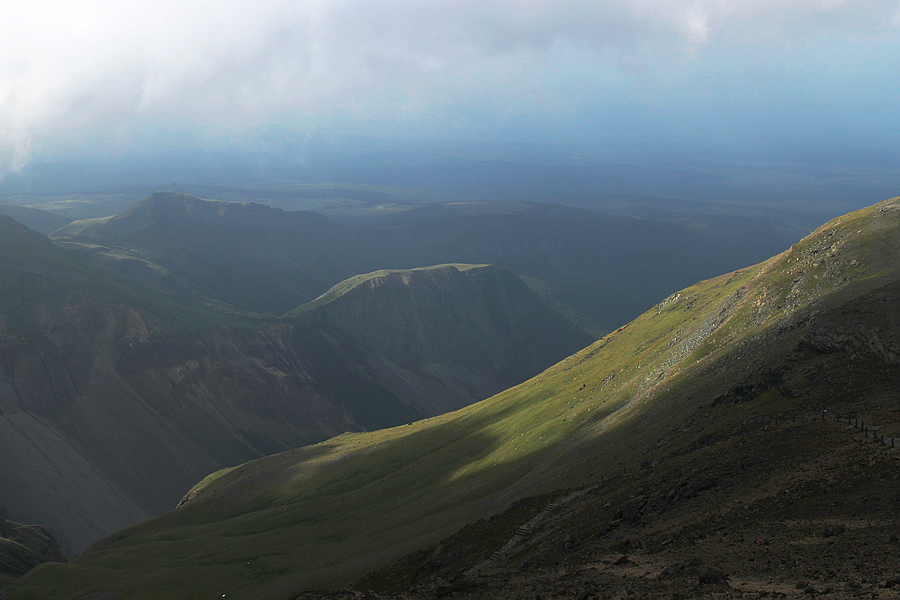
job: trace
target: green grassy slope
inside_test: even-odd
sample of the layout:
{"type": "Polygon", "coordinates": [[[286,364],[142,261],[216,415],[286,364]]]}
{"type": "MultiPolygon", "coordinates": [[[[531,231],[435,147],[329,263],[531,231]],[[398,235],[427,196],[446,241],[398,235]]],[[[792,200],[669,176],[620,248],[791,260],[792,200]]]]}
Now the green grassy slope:
{"type": "MultiPolygon", "coordinates": [[[[70,556],[115,530],[172,508],[192,484],[214,470],[330,437],[339,433],[397,425],[464,406],[520,381],[590,341],[579,337],[561,338],[561,330],[531,320],[508,333],[470,325],[490,320],[477,301],[488,286],[470,280],[464,298],[455,287],[464,276],[457,267],[446,267],[460,276],[428,288],[443,301],[431,301],[420,316],[428,324],[439,314],[464,316],[461,327],[445,324],[450,334],[462,331],[485,343],[482,371],[430,359],[427,372],[416,365],[399,365],[348,330],[296,320],[252,318],[190,305],[134,283],[112,271],[90,264],[10,219],[0,221],[0,395],[0,499],[20,521],[45,525],[70,556]],[[542,360],[508,360],[516,351],[542,360]],[[534,329],[550,332],[545,340],[527,336],[534,329]],[[500,357],[518,370],[497,367],[500,357]]],[[[387,306],[403,305],[406,290],[381,287],[353,304],[366,314],[375,301],[387,306]]],[[[446,336],[434,335],[415,348],[432,357],[450,345],[446,336]]],[[[385,337],[403,336],[407,321],[379,319],[385,337]]],[[[500,298],[516,296],[508,282],[497,289],[500,298]]],[[[526,303],[511,300],[509,314],[526,303]]]]}
{"type": "Polygon", "coordinates": [[[406,395],[406,401],[423,410],[418,417],[432,416],[457,409],[495,394],[532,376],[559,360],[591,343],[595,338],[582,331],[547,307],[527,285],[512,273],[496,266],[454,264],[403,270],[385,269],[353,277],[335,286],[315,300],[300,307],[285,316],[331,331],[340,330],[352,336],[393,364],[400,377],[419,381],[417,389],[406,395]]]}
{"type": "MultiPolygon", "coordinates": [[[[305,588],[342,586],[404,554],[433,544],[467,523],[498,512],[517,499],[583,486],[601,477],[673,454],[729,432],[738,417],[814,409],[818,397],[803,392],[817,384],[803,367],[779,372],[789,361],[811,360],[837,383],[848,366],[842,355],[827,353],[828,343],[855,344],[853,335],[841,338],[840,318],[857,300],[895,289],[900,277],[900,197],[830,222],[787,251],[759,265],[699,283],[669,297],[631,323],[521,385],[458,412],[388,430],[348,435],[213,474],[197,485],[181,508],[101,541],[71,565],[42,565],[16,584],[12,598],[72,598],[94,591],[112,590],[118,598],[221,598],[283,598],[305,588]],[[807,357],[804,343],[819,349],[807,357]]],[[[876,357],[852,366],[861,369],[896,362],[896,307],[875,313],[859,342],[859,355],[876,357]]]]}

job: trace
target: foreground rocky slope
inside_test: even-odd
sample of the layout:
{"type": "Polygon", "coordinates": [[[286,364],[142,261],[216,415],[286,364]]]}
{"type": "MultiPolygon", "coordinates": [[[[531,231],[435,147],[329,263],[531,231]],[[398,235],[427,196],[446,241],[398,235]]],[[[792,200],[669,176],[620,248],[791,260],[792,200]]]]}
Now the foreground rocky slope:
{"type": "Polygon", "coordinates": [[[896,454],[827,415],[849,415],[879,424],[888,438],[900,435],[900,267],[900,198],[833,220],[784,253],[758,265],[700,283],[670,297],[633,322],[523,384],[459,412],[385,431],[348,435],[213,474],[194,487],[179,509],[103,540],[68,567],[40,566],[13,587],[13,598],[68,598],[91,593],[116,598],[151,598],[164,589],[169,597],[350,597],[350,592],[311,593],[307,590],[353,585],[389,597],[508,597],[564,595],[579,597],[756,597],[827,593],[843,597],[895,597],[898,536],[896,454]]]}
{"type": "MultiPolygon", "coordinates": [[[[39,523],[56,536],[63,550],[71,557],[103,535],[174,507],[191,485],[211,471],[350,431],[392,426],[472,403],[524,374],[501,364],[510,347],[533,339],[532,327],[545,327],[545,321],[530,322],[527,313],[547,316],[549,312],[524,285],[508,287],[509,274],[487,266],[461,274],[455,266],[438,271],[458,274],[462,281],[450,278],[437,288],[463,319],[488,324],[481,310],[495,309],[499,329],[486,325],[479,333],[498,352],[473,382],[461,376],[469,372],[451,362],[425,366],[400,365],[348,329],[301,319],[250,319],[191,307],[135,285],[107,271],[89,266],[13,220],[0,219],[0,278],[3,282],[0,313],[0,502],[18,522],[39,523]],[[480,277],[504,302],[467,304],[451,288],[466,281],[471,298],[480,294],[480,277]]],[[[588,342],[584,334],[572,328],[553,344],[529,349],[533,373],[588,342]]],[[[423,318],[450,305],[422,302],[423,318]]],[[[393,336],[403,331],[403,322],[383,322],[393,336]]],[[[400,302],[409,288],[390,290],[394,297],[382,303],[400,302]]],[[[442,352],[428,345],[412,349],[425,355],[442,352]]],[[[330,309],[323,302],[307,316],[330,309]]],[[[428,270],[411,274],[412,279],[430,276],[428,270]]],[[[377,301],[379,290],[359,302],[377,301]]],[[[442,339],[432,337],[422,343],[441,345],[442,339]]],[[[444,351],[446,357],[459,351],[448,344],[444,351]]]]}
{"type": "MultiPolygon", "coordinates": [[[[898,454],[847,421],[810,414],[796,418],[764,419],[713,444],[631,471],[622,472],[582,489],[522,500],[499,515],[473,523],[437,545],[408,556],[357,581],[358,592],[314,592],[295,594],[290,598],[352,598],[421,600],[439,597],[466,599],[559,597],[572,598],[836,598],[900,598],[900,546],[898,454]]],[[[870,405],[857,414],[873,419],[889,416],[870,405]]],[[[896,421],[887,426],[897,435],[900,425],[896,421]]]]}

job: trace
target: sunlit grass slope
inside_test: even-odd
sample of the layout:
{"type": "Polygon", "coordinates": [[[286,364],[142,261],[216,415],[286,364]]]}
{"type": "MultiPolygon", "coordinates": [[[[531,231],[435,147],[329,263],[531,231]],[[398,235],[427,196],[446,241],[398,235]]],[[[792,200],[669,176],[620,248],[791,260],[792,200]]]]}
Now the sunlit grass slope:
{"type": "Polygon", "coordinates": [[[521,385],[456,413],[383,431],[348,435],[209,475],[191,491],[189,500],[179,509],[105,539],[72,564],[40,566],[14,588],[13,598],[73,598],[93,591],[112,590],[121,598],[284,598],[302,589],[342,586],[401,555],[433,544],[467,523],[502,510],[516,499],[588,485],[602,476],[627,470],[729,430],[729,411],[761,414],[802,408],[802,398],[787,399],[772,389],[749,406],[737,407],[713,403],[737,383],[778,363],[782,353],[793,347],[815,316],[900,279],[900,199],[896,198],[830,222],[787,251],[763,263],[695,285],[669,297],[636,320],[521,385]],[[704,406],[708,421],[695,419],[704,406]]]}

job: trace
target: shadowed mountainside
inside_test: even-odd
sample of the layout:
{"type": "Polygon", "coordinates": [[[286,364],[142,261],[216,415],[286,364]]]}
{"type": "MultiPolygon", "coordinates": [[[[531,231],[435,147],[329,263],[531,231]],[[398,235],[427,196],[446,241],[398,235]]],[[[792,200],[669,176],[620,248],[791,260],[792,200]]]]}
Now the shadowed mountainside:
{"type": "MultiPolygon", "coordinates": [[[[105,592],[117,598],[150,598],[164,588],[171,597],[213,596],[298,598],[303,590],[357,584],[418,598],[459,592],[462,597],[519,597],[524,593],[555,593],[588,583],[625,596],[660,582],[654,593],[683,593],[693,584],[696,597],[720,597],[728,582],[724,572],[697,567],[739,541],[773,545],[728,556],[733,574],[768,594],[785,586],[785,573],[828,579],[825,569],[792,570],[817,559],[846,572],[824,533],[826,525],[846,522],[859,544],[859,535],[898,531],[895,477],[886,477],[895,461],[863,447],[821,420],[822,411],[876,415],[884,423],[900,426],[896,399],[900,374],[900,197],[832,221],[787,251],[763,263],[702,282],[673,295],[628,324],[521,385],[458,412],[384,431],[352,434],[215,473],[195,486],[179,509],[101,541],[70,566],[43,565],[15,584],[12,598],[58,598],[105,592]],[[582,488],[589,491],[524,544],[523,549],[479,573],[468,571],[502,547],[514,527],[498,532],[491,523],[520,525],[553,499],[582,488]],[[627,565],[622,551],[681,562],[671,569],[672,587],[656,571],[620,569],[616,578],[605,575],[606,565],[627,565]],[[818,419],[785,426],[785,421],[808,415],[818,419]],[[870,488],[835,484],[860,480],[870,488]]],[[[861,568],[870,579],[892,577],[898,551],[888,548],[861,568]]]]}
{"type": "Polygon", "coordinates": [[[216,298],[248,310],[280,314],[314,298],[335,283],[364,271],[348,269],[347,251],[335,243],[335,227],[323,216],[308,212],[288,212],[253,203],[245,204],[202,200],[180,193],[167,192],[154,194],[117,216],[76,221],[55,232],[52,237],[69,249],[81,252],[104,264],[114,267],[143,283],[167,291],[189,295],[197,293],[216,298]]]}
{"type": "Polygon", "coordinates": [[[353,335],[402,370],[428,386],[415,401],[420,406],[433,397],[437,402],[428,413],[435,414],[461,408],[460,398],[482,399],[519,383],[575,350],[588,345],[593,339],[546,306],[520,279],[508,271],[492,266],[449,265],[406,271],[380,271],[355,277],[334,287],[317,300],[289,314],[328,330],[335,328],[353,335]]]}
{"type": "MultiPolygon", "coordinates": [[[[324,302],[298,319],[249,319],[187,306],[81,260],[5,216],[0,221],[0,275],[4,291],[0,302],[0,501],[17,521],[40,524],[57,536],[64,551],[71,556],[102,535],[173,507],[191,485],[213,470],[350,431],[392,426],[469,404],[523,377],[523,363],[507,364],[512,347],[544,340],[546,346],[526,349],[533,373],[589,341],[586,335],[571,327],[552,343],[533,330],[556,318],[518,279],[496,267],[425,269],[402,275],[414,282],[425,277],[445,302],[416,301],[425,321],[452,303],[458,317],[482,326],[480,334],[498,353],[479,371],[452,362],[464,340],[442,339],[438,330],[411,351],[447,359],[446,364],[399,365],[348,328],[340,329],[339,314],[324,302]],[[448,343],[443,352],[428,345],[448,343]],[[451,288],[458,284],[466,290],[462,295],[451,288]],[[328,314],[316,323],[317,310],[328,314]],[[493,304],[480,299],[494,295],[493,304]]],[[[418,285],[398,288],[378,287],[356,300],[358,307],[368,303],[403,304],[418,285]]],[[[404,321],[385,320],[367,332],[375,339],[403,334],[404,321]]]]}
{"type": "Polygon", "coordinates": [[[0,214],[6,215],[34,230],[44,234],[48,234],[68,224],[72,220],[48,211],[25,207],[6,205],[0,205],[0,214]]]}

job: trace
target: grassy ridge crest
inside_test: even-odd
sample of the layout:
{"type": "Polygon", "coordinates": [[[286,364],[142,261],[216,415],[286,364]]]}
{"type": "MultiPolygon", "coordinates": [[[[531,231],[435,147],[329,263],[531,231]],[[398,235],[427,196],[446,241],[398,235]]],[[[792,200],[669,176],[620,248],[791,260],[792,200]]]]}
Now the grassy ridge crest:
{"type": "Polygon", "coordinates": [[[292,311],[286,313],[285,317],[293,317],[298,316],[334,301],[366,282],[387,277],[393,275],[399,275],[448,269],[454,269],[460,272],[466,272],[487,267],[490,265],[476,265],[457,263],[452,263],[408,269],[381,269],[368,273],[356,275],[333,286],[323,294],[310,302],[304,304],[292,311]]]}

